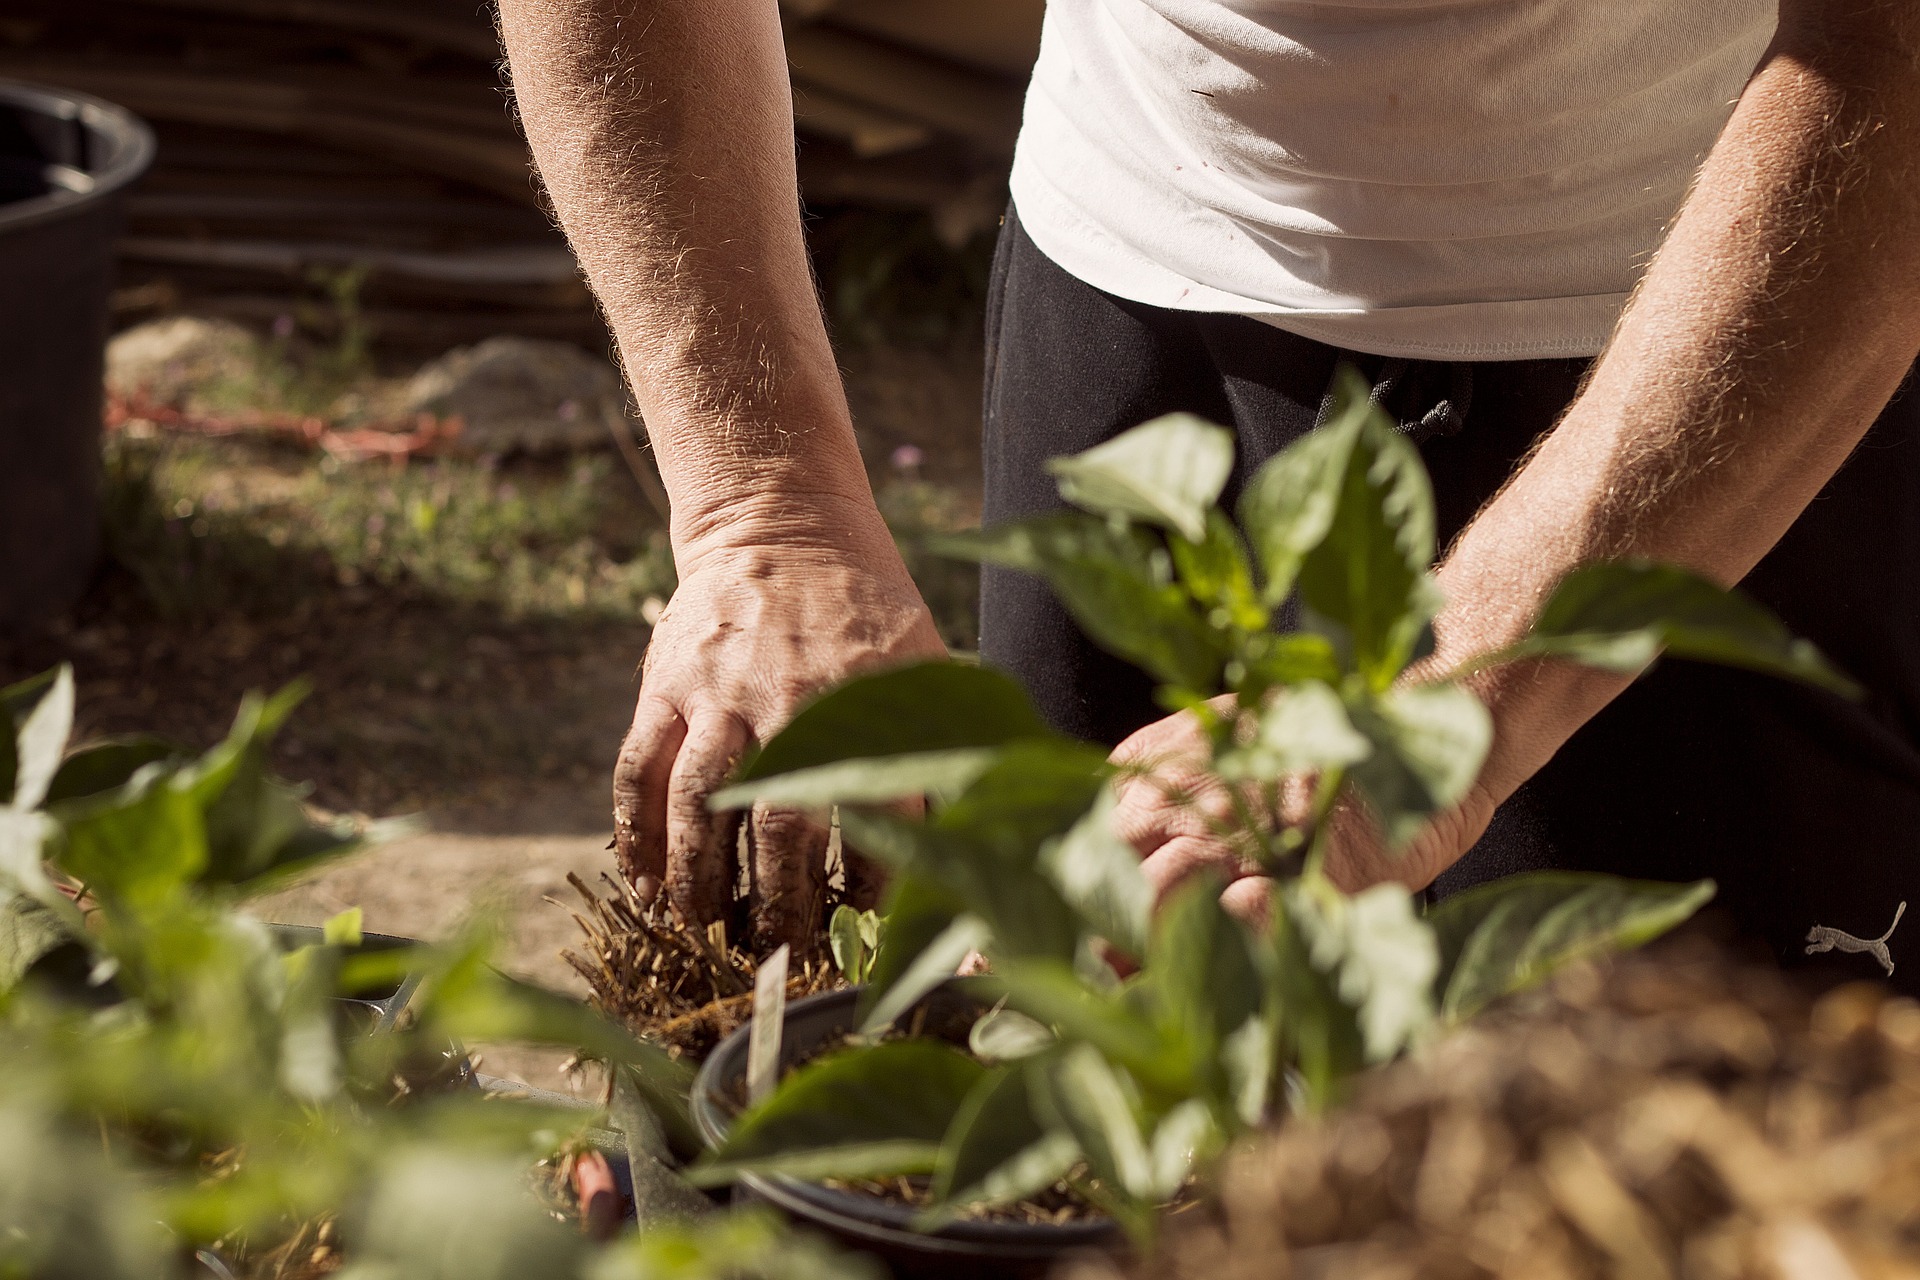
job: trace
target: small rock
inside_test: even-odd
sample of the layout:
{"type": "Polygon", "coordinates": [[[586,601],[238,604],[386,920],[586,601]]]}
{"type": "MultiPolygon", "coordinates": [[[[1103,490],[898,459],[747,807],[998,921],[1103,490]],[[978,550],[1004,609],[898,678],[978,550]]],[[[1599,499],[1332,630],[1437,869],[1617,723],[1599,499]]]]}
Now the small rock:
{"type": "Polygon", "coordinates": [[[116,335],[107,346],[106,383],[109,393],[178,408],[195,407],[197,403],[247,387],[257,378],[262,351],[262,341],[250,331],[230,321],[178,315],[141,324],[116,335]]]}
{"type": "Polygon", "coordinates": [[[460,417],[464,425],[455,447],[464,454],[551,453],[602,447],[611,442],[610,427],[626,428],[626,396],[620,377],[609,363],[564,342],[497,336],[470,347],[457,348],[420,369],[407,386],[406,412],[460,417]]]}

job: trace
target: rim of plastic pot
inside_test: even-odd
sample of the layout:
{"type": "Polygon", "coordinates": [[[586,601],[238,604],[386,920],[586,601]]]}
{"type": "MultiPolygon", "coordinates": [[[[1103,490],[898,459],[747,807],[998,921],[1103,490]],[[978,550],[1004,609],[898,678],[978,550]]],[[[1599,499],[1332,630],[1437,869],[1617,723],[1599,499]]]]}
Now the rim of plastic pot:
{"type": "MultiPolygon", "coordinates": [[[[373,1019],[370,1031],[383,1031],[392,1027],[409,1005],[420,984],[419,973],[409,973],[390,989],[340,997],[340,1003],[365,1008],[373,1019]]],[[[289,949],[319,944],[324,939],[324,929],[319,926],[272,923],[267,926],[277,943],[289,949]]],[[[420,945],[415,938],[363,932],[360,944],[354,950],[374,952],[404,949],[420,945]]]]}
{"type": "Polygon", "coordinates": [[[47,166],[47,178],[56,188],[44,195],[0,204],[0,235],[77,214],[118,193],[146,172],[156,153],[156,139],[146,123],[124,107],[88,94],[48,85],[0,77],[0,105],[23,108],[71,126],[83,164],[47,166]]]}
{"type": "MultiPolygon", "coordinates": [[[[1119,1225],[1106,1217],[1052,1225],[989,1220],[959,1220],[930,1233],[913,1230],[914,1209],[887,1200],[834,1189],[785,1176],[744,1173],[738,1180],[748,1191],[791,1216],[816,1223],[840,1235],[895,1250],[956,1257],[1031,1259],[1054,1257],[1074,1250],[1106,1248],[1121,1241],[1119,1225]]],[[[745,1074],[749,1028],[743,1026],[720,1043],[704,1062],[691,1091],[692,1114],[703,1140],[713,1149],[723,1141],[734,1114],[728,1098],[736,1095],[745,1074]]],[[[859,987],[807,997],[787,1006],[780,1057],[784,1068],[801,1062],[822,1044],[855,1029],[859,987]]],[[[920,1006],[955,1001],[985,1009],[986,1002],[969,993],[967,979],[953,979],[923,997],[920,1006]]]]}

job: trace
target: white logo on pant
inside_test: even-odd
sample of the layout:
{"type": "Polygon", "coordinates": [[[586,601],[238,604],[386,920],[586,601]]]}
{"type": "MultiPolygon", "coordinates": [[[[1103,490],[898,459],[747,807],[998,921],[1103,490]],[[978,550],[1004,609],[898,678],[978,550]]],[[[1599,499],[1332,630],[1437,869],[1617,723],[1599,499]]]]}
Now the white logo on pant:
{"type": "Polygon", "coordinates": [[[1907,903],[1902,900],[1887,931],[1878,939],[1864,940],[1842,931],[1824,926],[1815,926],[1808,932],[1805,953],[1809,955],[1836,950],[1846,953],[1869,953],[1882,965],[1887,975],[1892,976],[1895,967],[1887,943],[1903,916],[1907,903]]]}

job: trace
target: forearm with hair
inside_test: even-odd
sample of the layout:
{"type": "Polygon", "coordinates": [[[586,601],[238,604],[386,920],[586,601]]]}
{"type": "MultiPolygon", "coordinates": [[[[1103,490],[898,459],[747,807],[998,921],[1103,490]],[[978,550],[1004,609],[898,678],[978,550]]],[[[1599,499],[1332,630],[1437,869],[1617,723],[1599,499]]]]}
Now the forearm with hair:
{"type": "MultiPolygon", "coordinates": [[[[1828,4],[1789,0],[1774,48],[1748,87],[1585,389],[1559,425],[1453,546],[1440,573],[1450,601],[1437,623],[1443,662],[1457,660],[1518,639],[1559,577],[1582,563],[1631,555],[1676,562],[1727,584],[1739,580],[1763,557],[1858,444],[1920,352],[1920,18],[1909,2],[1828,4]]],[[[1559,663],[1534,663],[1474,678],[1494,712],[1499,736],[1482,785],[1501,800],[1624,686],[1624,681],[1559,663]]]]}
{"type": "Polygon", "coordinates": [[[873,506],[802,242],[793,148],[790,96],[776,0],[501,0],[500,21],[520,114],[549,196],[613,328],[672,500],[675,546],[683,551],[717,538],[810,538],[827,518],[856,524],[873,506]]]}

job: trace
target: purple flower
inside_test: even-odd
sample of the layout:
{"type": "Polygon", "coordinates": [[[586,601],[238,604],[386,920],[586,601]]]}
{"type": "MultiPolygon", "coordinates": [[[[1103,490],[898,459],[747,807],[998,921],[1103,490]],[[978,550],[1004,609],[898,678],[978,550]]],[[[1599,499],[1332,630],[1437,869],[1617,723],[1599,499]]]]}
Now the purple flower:
{"type": "Polygon", "coordinates": [[[925,461],[924,451],[915,445],[906,444],[898,447],[891,454],[891,464],[897,471],[910,472],[918,470],[925,461]]]}

